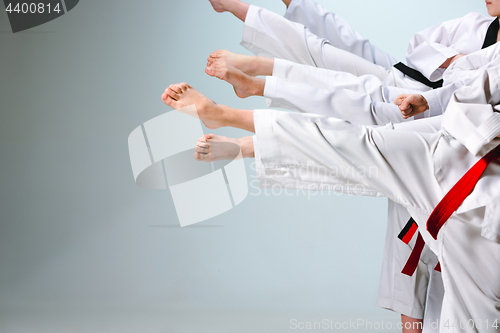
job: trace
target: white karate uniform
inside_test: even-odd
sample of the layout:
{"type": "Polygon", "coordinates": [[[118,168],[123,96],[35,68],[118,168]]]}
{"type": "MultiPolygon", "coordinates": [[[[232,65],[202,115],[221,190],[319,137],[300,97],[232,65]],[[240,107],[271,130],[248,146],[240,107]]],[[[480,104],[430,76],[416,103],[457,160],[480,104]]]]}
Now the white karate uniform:
{"type": "MultiPolygon", "coordinates": [[[[500,318],[500,214],[498,203],[500,199],[500,161],[491,162],[471,194],[440,231],[437,241],[433,239],[425,228],[427,219],[437,204],[462,175],[484,155],[500,143],[495,137],[500,134],[500,107],[491,107],[500,103],[500,68],[492,68],[479,75],[473,85],[464,87],[455,93],[443,118],[443,131],[430,134],[392,129],[393,124],[381,129],[352,125],[344,121],[313,115],[286,113],[267,110],[256,110],[254,116],[256,132],[255,151],[258,176],[262,187],[284,187],[317,190],[331,190],[358,195],[385,196],[404,206],[419,225],[423,238],[440,260],[445,291],[439,325],[442,332],[494,332],[493,323],[500,318]],[[367,171],[375,168],[379,172],[366,177],[367,171]],[[470,328],[471,320],[477,327],[470,328]]],[[[421,122],[436,121],[432,118],[400,125],[409,126],[421,122]]]]}
{"type": "Polygon", "coordinates": [[[275,59],[272,77],[267,77],[264,92],[269,107],[277,107],[286,108],[303,112],[314,113],[348,120],[356,124],[366,125],[374,122],[381,125],[391,122],[404,122],[398,109],[393,107],[390,113],[377,112],[372,102],[383,102],[392,103],[397,96],[404,93],[421,93],[427,100],[430,107],[426,113],[417,115],[416,119],[435,116],[441,114],[445,108],[453,92],[465,85],[475,74],[478,69],[493,66],[500,63],[500,44],[496,44],[489,47],[472,53],[455,61],[444,73],[444,88],[424,91],[412,90],[405,88],[384,85],[377,76],[369,75],[356,76],[349,73],[329,70],[295,63],[287,60],[275,59]],[[312,96],[306,100],[302,96],[312,96]]]}
{"type": "Polygon", "coordinates": [[[301,24],[290,21],[285,18],[265,9],[251,5],[246,17],[241,45],[257,55],[266,57],[284,59],[297,63],[342,72],[346,72],[358,76],[369,74],[379,79],[384,85],[400,87],[421,91],[429,90],[429,87],[409,77],[393,67],[386,68],[340,48],[334,46],[327,40],[317,36],[301,24]]]}
{"type": "MultiPolygon", "coordinates": [[[[443,292],[442,281],[439,272],[435,271],[437,257],[426,248],[415,274],[411,278],[400,273],[409,256],[414,243],[409,247],[396,237],[411,216],[404,207],[389,200],[388,219],[384,257],[377,301],[377,306],[398,312],[414,318],[424,319],[424,332],[434,332],[433,325],[439,317],[443,292]]],[[[395,123],[403,121],[399,108],[392,103],[374,103],[365,91],[343,90],[333,98],[328,89],[329,79],[328,70],[293,64],[287,61],[276,59],[273,76],[283,78],[285,80],[274,80],[274,98],[280,92],[282,99],[273,99],[271,105],[348,120],[352,123],[368,125],[395,123]]],[[[477,52],[481,57],[463,58],[445,73],[445,88],[432,90],[423,94],[428,100],[431,109],[418,117],[432,117],[442,114],[453,92],[463,86],[477,74],[477,68],[488,67],[495,63],[495,48],[499,48],[500,44],[477,52]]],[[[429,128],[409,128],[421,132],[438,132],[440,125],[429,128]]],[[[361,78],[345,73],[348,78],[353,78],[355,88],[362,89],[363,85],[356,84],[361,78]]],[[[397,91],[397,93],[411,93],[408,91],[397,91]]],[[[346,89],[350,82],[344,81],[346,89]]]]}
{"type": "MultiPolygon", "coordinates": [[[[303,24],[291,24],[276,14],[254,7],[250,9],[247,17],[242,45],[258,55],[289,59],[302,64],[333,69],[338,71],[326,71],[299,65],[276,59],[273,77],[267,77],[264,96],[268,98],[270,106],[282,107],[345,119],[355,124],[383,124],[403,121],[400,110],[391,103],[399,94],[429,91],[428,87],[407,77],[398,70],[390,67],[397,61],[376,48],[349,27],[345,21],[310,0],[293,0],[284,18],[303,24]],[[352,53],[362,58],[353,57],[352,53]],[[388,69],[384,72],[381,67],[388,69]],[[309,75],[303,73],[310,71],[309,75]]],[[[415,318],[422,318],[427,294],[427,280],[432,280],[429,291],[433,301],[427,304],[432,312],[440,307],[441,281],[438,273],[434,271],[434,259],[428,259],[429,266],[421,265],[412,279],[399,273],[409,255],[408,247],[395,238],[409,218],[409,214],[401,206],[391,203],[389,209],[389,221],[400,221],[397,227],[388,227],[388,232],[384,258],[400,257],[397,263],[385,259],[377,304],[415,318]]],[[[416,117],[420,118],[434,116],[441,113],[452,93],[460,86],[457,81],[456,87],[449,87],[446,93],[430,95],[430,110],[416,117]]],[[[423,34],[443,40],[442,36],[426,31],[415,36],[410,45],[409,52],[424,45],[419,38],[423,34]]],[[[475,49],[480,49],[490,18],[478,40],[481,44],[475,49]]],[[[446,27],[451,25],[445,22],[446,27]]]]}
{"type": "Polygon", "coordinates": [[[446,70],[443,75],[444,84],[443,88],[431,90],[421,93],[426,99],[429,105],[429,113],[430,117],[441,114],[445,110],[452,95],[455,91],[466,85],[482,70],[489,68],[500,66],[500,42],[481,50],[471,53],[464,57],[460,58],[451,64],[446,70]]]}
{"type": "MultiPolygon", "coordinates": [[[[392,103],[402,93],[422,93],[422,91],[383,85],[379,79],[372,75],[355,76],[349,73],[335,71],[303,65],[280,59],[275,59],[272,77],[266,77],[265,89],[263,94],[266,98],[269,107],[277,107],[295,110],[300,112],[313,113],[348,120],[354,124],[365,125],[374,124],[383,125],[390,122],[397,123],[414,119],[403,120],[400,109],[392,103]],[[373,102],[390,103],[394,107],[384,107],[384,112],[379,112],[375,106],[379,104],[373,102]]],[[[417,119],[429,117],[431,112],[426,112],[415,117],[417,119]]],[[[441,101],[438,95],[436,98],[441,101]]]]}
{"type": "MultiPolygon", "coordinates": [[[[431,253],[424,257],[426,261],[422,261],[414,275],[410,277],[402,274],[401,271],[409,257],[414,244],[406,245],[396,237],[411,217],[404,207],[389,201],[388,220],[384,258],[377,302],[378,306],[398,312],[414,318],[423,319],[426,303],[428,308],[425,318],[426,327],[424,332],[432,332],[428,323],[434,323],[439,312],[443,291],[440,273],[434,270],[437,262],[436,256],[431,253]],[[425,302],[429,296],[431,301],[425,302]]],[[[302,78],[302,83],[293,83],[305,90],[298,89],[295,93],[300,93],[301,98],[292,98],[303,103],[302,111],[336,117],[347,120],[356,124],[375,125],[379,124],[396,123],[403,121],[399,108],[392,103],[374,103],[369,99],[365,98],[366,93],[344,90],[345,101],[341,103],[325,103],[329,106],[322,109],[322,97],[321,80],[308,80],[308,75],[296,75],[297,82],[302,78]],[[365,100],[364,105],[355,100],[355,96],[365,100]],[[302,96],[308,96],[307,100],[302,96]]],[[[410,130],[425,132],[437,132],[440,128],[439,120],[436,125],[429,128],[418,128],[414,126],[410,130]]],[[[277,104],[273,101],[273,105],[290,108],[286,103],[277,104]]],[[[281,90],[288,96],[293,96],[293,91],[288,95],[285,90],[281,90]]],[[[277,59],[274,67],[283,61],[277,59]]],[[[318,69],[307,66],[302,66],[306,69],[318,69]]]]}
{"type": "Polygon", "coordinates": [[[473,79],[479,69],[488,68],[500,64],[500,42],[492,46],[472,53],[455,61],[443,74],[444,84],[443,88],[433,89],[426,91],[414,91],[402,88],[381,85],[377,78],[371,75],[355,76],[351,74],[303,65],[280,59],[275,59],[272,77],[267,77],[264,93],[270,107],[280,107],[308,113],[313,113],[348,120],[353,123],[362,125],[373,124],[383,125],[391,122],[396,123],[413,119],[403,120],[398,107],[384,107],[383,111],[376,108],[382,104],[373,102],[384,102],[392,104],[396,97],[404,93],[420,93],[425,97],[429,105],[429,110],[416,116],[415,119],[437,116],[443,113],[453,93],[473,79]],[[310,97],[305,100],[304,96],[310,97]]]}
{"type": "MultiPolygon", "coordinates": [[[[366,105],[371,100],[381,102],[391,102],[402,92],[418,92],[429,91],[429,87],[405,75],[393,67],[387,68],[377,65],[366,59],[373,59],[372,46],[358,34],[352,31],[343,21],[333,14],[328,15],[324,9],[310,0],[304,0],[291,5],[290,17],[308,24],[313,24],[313,29],[328,37],[327,28],[332,28],[332,42],[314,35],[307,26],[291,21],[265,9],[250,6],[245,23],[242,45],[254,53],[258,55],[288,60],[294,63],[333,70],[318,74],[328,79],[329,89],[316,92],[321,100],[330,100],[329,107],[340,104],[347,99],[355,101],[360,109],[367,110],[366,105]],[[343,91],[338,91],[343,89],[358,91],[364,90],[369,96],[343,91]],[[311,10],[311,15],[304,14],[305,10],[311,10]],[[339,33],[346,31],[346,37],[339,33]],[[300,5],[306,5],[303,9],[300,5]],[[327,27],[318,28],[322,25],[327,27]]],[[[406,59],[410,65],[424,74],[428,74],[433,81],[440,79],[445,70],[439,67],[447,58],[459,54],[468,54],[481,49],[487,30],[493,18],[476,13],[471,13],[461,18],[445,22],[415,34],[410,43],[406,59]]],[[[308,72],[297,64],[285,63],[277,65],[285,68],[275,68],[277,74],[273,74],[274,79],[266,78],[265,97],[279,104],[283,98],[281,92],[293,92],[304,86],[280,82],[281,74],[293,71],[294,65],[297,72],[308,72]]],[[[285,99],[286,107],[301,110],[300,103],[297,97],[294,104],[285,99]]],[[[304,94],[289,93],[293,96],[303,96],[304,94]]]]}
{"type": "MultiPolygon", "coordinates": [[[[387,65],[395,61],[380,61],[382,65],[377,64],[377,58],[391,57],[373,46],[350,28],[344,21],[334,14],[327,15],[325,10],[310,0],[303,0],[294,5],[295,0],[290,5],[288,16],[298,22],[293,22],[270,11],[254,6],[250,6],[245,22],[243,36],[241,44],[256,55],[283,59],[306,65],[351,73],[358,76],[368,74],[374,75],[382,80],[386,80],[386,84],[417,90],[428,89],[421,86],[422,84],[406,76],[396,69],[387,65]],[[304,10],[311,10],[311,19],[302,11],[301,4],[305,5],[304,10]],[[300,23],[312,24],[311,27],[320,34],[315,35],[308,26],[300,23]],[[373,53],[385,55],[378,57],[373,53]],[[332,33],[328,34],[327,29],[331,29],[332,33]]],[[[449,58],[458,54],[469,54],[481,49],[487,30],[493,19],[478,13],[469,13],[464,17],[444,22],[424,30],[414,35],[409,45],[406,57],[409,66],[419,71],[432,81],[440,80],[445,69],[438,67],[449,58]]]]}
{"type": "MultiPolygon", "coordinates": [[[[441,276],[435,269],[438,258],[426,247],[414,277],[403,276],[400,272],[410,254],[410,248],[396,237],[411,216],[404,207],[389,200],[388,221],[384,258],[377,301],[377,305],[415,318],[424,318],[424,332],[435,332],[432,325],[439,317],[443,292],[441,276]]],[[[279,90],[282,99],[273,99],[271,105],[348,120],[355,124],[378,124],[397,123],[402,121],[401,113],[393,103],[373,103],[364,91],[347,91],[342,94],[345,100],[326,98],[330,78],[328,70],[293,64],[283,60],[276,59],[273,75],[274,97],[279,90]],[[358,103],[363,98],[365,103],[358,103]],[[276,86],[283,82],[281,88],[276,86]],[[303,96],[311,97],[305,100],[303,96]]],[[[456,61],[444,74],[445,87],[422,93],[429,102],[430,110],[419,116],[432,117],[442,114],[453,93],[477,74],[477,70],[500,64],[499,52],[500,44],[473,53],[456,61]]],[[[407,126],[411,130],[422,132],[437,132],[441,127],[421,128],[407,126]]],[[[361,79],[346,73],[346,77],[354,81],[354,88],[360,89],[364,86],[355,84],[361,79]]],[[[351,82],[344,80],[347,90],[351,82]]],[[[410,93],[407,91],[398,91],[394,93],[410,93]]]]}
{"type": "Polygon", "coordinates": [[[409,44],[406,57],[408,66],[418,70],[431,81],[436,81],[442,78],[445,69],[438,67],[448,59],[456,55],[461,54],[467,55],[481,49],[489,26],[494,18],[473,12],[463,17],[444,22],[424,30],[414,35],[409,44]]]}

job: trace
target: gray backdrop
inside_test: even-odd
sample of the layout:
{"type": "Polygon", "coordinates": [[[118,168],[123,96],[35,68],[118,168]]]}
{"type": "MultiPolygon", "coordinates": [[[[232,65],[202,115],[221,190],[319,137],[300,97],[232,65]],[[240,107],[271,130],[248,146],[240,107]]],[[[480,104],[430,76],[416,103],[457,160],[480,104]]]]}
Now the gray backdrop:
{"type": "MultiPolygon", "coordinates": [[[[142,190],[134,184],[128,155],[127,138],[130,132],[142,123],[169,110],[160,99],[160,94],[171,83],[186,81],[217,102],[243,108],[265,108],[263,98],[238,99],[228,84],[203,74],[209,53],[222,48],[246,54],[239,44],[243,25],[229,14],[215,14],[208,1],[194,0],[172,1],[82,0],[75,9],[58,19],[28,31],[12,35],[5,11],[0,16],[0,332],[289,332],[291,319],[303,322],[326,319],[342,322],[356,319],[397,322],[399,316],[375,307],[386,220],[386,200],[328,194],[314,196],[261,194],[251,187],[249,196],[240,206],[222,215],[189,228],[180,229],[169,191],[142,190]]],[[[430,25],[474,11],[485,12],[484,2],[465,0],[357,0],[322,0],[323,5],[342,16],[375,44],[403,61],[408,41],[413,33],[430,25]]],[[[256,0],[252,3],[284,14],[282,1],[256,0]]],[[[243,137],[245,131],[222,129],[214,133],[243,137]]],[[[249,182],[256,176],[247,160],[249,182]]]]}

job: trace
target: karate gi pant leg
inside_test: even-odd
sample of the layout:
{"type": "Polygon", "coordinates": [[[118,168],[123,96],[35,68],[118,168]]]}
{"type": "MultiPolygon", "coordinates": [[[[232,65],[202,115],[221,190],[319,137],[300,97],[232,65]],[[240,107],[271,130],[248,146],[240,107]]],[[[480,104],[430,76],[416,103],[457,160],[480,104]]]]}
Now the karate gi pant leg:
{"type": "Polygon", "coordinates": [[[439,323],[441,313],[444,294],[444,289],[442,275],[440,272],[435,269],[439,262],[436,254],[430,250],[428,246],[425,247],[421,257],[421,262],[424,262],[428,271],[428,284],[426,290],[427,291],[425,305],[425,310],[423,326],[423,333],[439,333],[439,326],[436,324],[439,323]]]}
{"type": "MultiPolygon", "coordinates": [[[[348,73],[332,71],[293,63],[276,58],[273,71],[273,77],[266,78],[266,88],[263,95],[268,98],[268,106],[293,109],[302,112],[319,114],[346,120],[354,124],[367,125],[382,125],[410,121],[414,118],[404,120],[398,107],[391,102],[400,94],[418,92],[394,87],[383,87],[379,79],[369,75],[358,77],[348,73]],[[392,101],[389,103],[373,103],[374,100],[383,101],[392,101]],[[335,85],[347,89],[329,89],[335,85]]],[[[435,263],[429,270],[426,263],[421,262],[415,274],[411,277],[402,274],[401,271],[411,253],[411,248],[396,237],[410,218],[405,208],[390,201],[383,264],[377,305],[414,318],[423,319],[426,303],[427,287],[430,281],[428,270],[432,273],[435,263]]],[[[438,275],[429,287],[429,292],[436,295],[427,306],[439,310],[442,298],[442,287],[438,275]]],[[[440,121],[436,121],[436,125],[429,128],[410,126],[412,130],[427,132],[437,132],[440,127],[440,121]]],[[[427,117],[428,112],[417,116],[417,118],[427,117]]],[[[436,318],[429,315],[427,319],[436,318]]]]}
{"type": "Polygon", "coordinates": [[[386,239],[378,294],[377,299],[377,306],[397,312],[413,318],[423,319],[425,310],[427,290],[429,283],[429,274],[426,263],[420,261],[413,276],[408,276],[400,273],[410,255],[414,244],[408,245],[401,241],[397,236],[411,217],[407,210],[402,206],[390,200],[389,199],[388,210],[388,219],[386,231],[386,239]]]}
{"type": "MultiPolygon", "coordinates": [[[[414,119],[404,120],[398,107],[393,104],[394,99],[402,93],[416,93],[422,91],[408,88],[400,88],[392,86],[385,86],[378,77],[371,75],[356,76],[349,73],[329,70],[303,65],[280,59],[275,59],[272,77],[267,77],[263,96],[267,98],[268,106],[285,108],[308,113],[313,113],[348,120],[354,124],[367,125],[375,124],[382,125],[390,122],[395,123],[414,119]],[[373,102],[385,102],[390,105],[374,104],[373,102]]],[[[428,91],[428,87],[423,87],[420,83],[414,86],[428,91]]],[[[417,119],[427,117],[429,112],[417,116],[417,119]]]]}
{"type": "MultiPolygon", "coordinates": [[[[441,273],[435,270],[438,263],[438,259],[435,253],[425,246],[415,273],[411,277],[400,273],[409,258],[416,239],[415,235],[408,246],[397,237],[411,216],[406,208],[389,199],[388,220],[386,232],[386,241],[384,249],[384,257],[377,301],[377,306],[397,312],[413,318],[424,319],[423,326],[423,333],[437,333],[439,329],[439,321],[444,292],[443,283],[441,273]]],[[[422,133],[437,133],[441,128],[442,115],[427,119],[401,123],[397,123],[385,127],[400,131],[410,131],[422,133]]]]}
{"type": "MultiPolygon", "coordinates": [[[[262,188],[283,187],[316,190],[331,190],[345,193],[374,196],[385,196],[405,206],[418,223],[425,241],[438,256],[441,266],[445,291],[439,325],[442,332],[496,332],[492,325],[500,316],[500,244],[481,236],[481,223],[485,210],[476,210],[451,217],[441,230],[435,241],[425,229],[427,219],[444,194],[441,183],[443,175],[439,173],[443,165],[450,165],[461,174],[470,168],[479,158],[467,152],[466,148],[441,132],[433,134],[370,128],[351,125],[344,121],[313,115],[283,113],[266,110],[256,110],[254,116],[256,132],[255,149],[257,172],[262,188]],[[466,322],[473,320],[475,327],[452,327],[454,320],[466,322]]],[[[492,173],[479,188],[484,188],[485,183],[500,182],[500,173],[492,173]]],[[[477,196],[474,192],[470,195],[482,198],[481,192],[477,196]]]]}
{"type": "Polygon", "coordinates": [[[284,17],[289,20],[301,24],[318,37],[328,40],[331,45],[367,60],[368,61],[388,69],[398,62],[397,60],[388,54],[371,44],[369,40],[363,37],[357,32],[352,29],[346,21],[334,13],[328,11],[313,0],[293,0],[290,4],[284,17]]]}
{"type": "Polygon", "coordinates": [[[377,306],[397,312],[413,318],[423,319],[423,333],[438,333],[438,326],[434,324],[439,321],[444,290],[441,275],[435,268],[438,262],[437,257],[426,245],[422,253],[421,259],[413,276],[404,275],[401,272],[413,249],[416,237],[413,237],[412,242],[407,245],[396,237],[411,217],[406,208],[401,205],[389,200],[388,213],[388,220],[386,232],[386,241],[384,249],[384,257],[377,301],[377,306]]]}
{"type": "Polygon", "coordinates": [[[297,63],[351,73],[357,75],[371,74],[385,79],[387,69],[341,49],[334,47],[326,40],[315,35],[302,25],[288,20],[268,10],[251,5],[247,13],[241,45],[257,55],[272,58],[286,59],[297,63]]]}

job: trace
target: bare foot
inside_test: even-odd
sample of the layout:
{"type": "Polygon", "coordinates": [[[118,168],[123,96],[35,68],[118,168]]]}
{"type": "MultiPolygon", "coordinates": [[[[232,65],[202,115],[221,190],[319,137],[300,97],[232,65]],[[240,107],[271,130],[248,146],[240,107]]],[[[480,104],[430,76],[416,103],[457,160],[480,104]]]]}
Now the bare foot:
{"type": "Polygon", "coordinates": [[[225,126],[224,119],[224,112],[222,108],[186,83],[172,84],[164,92],[161,97],[165,104],[177,110],[194,105],[198,116],[209,129],[214,129],[225,126]]]}
{"type": "Polygon", "coordinates": [[[258,56],[253,56],[237,54],[226,50],[219,50],[212,53],[207,60],[207,67],[210,67],[212,63],[218,60],[223,60],[227,62],[236,68],[240,70],[246,74],[252,76],[271,76],[273,72],[274,63],[274,59],[267,58],[258,56]]]}
{"type": "Polygon", "coordinates": [[[210,162],[220,160],[231,160],[238,159],[242,157],[254,158],[254,153],[253,140],[251,136],[244,137],[239,139],[209,134],[210,135],[205,135],[198,139],[197,145],[194,156],[199,161],[203,161],[210,162]]]}
{"type": "Polygon", "coordinates": [[[206,72],[208,75],[216,77],[229,83],[233,86],[237,96],[241,98],[246,98],[252,96],[263,96],[265,81],[264,79],[257,78],[250,76],[239,70],[224,60],[220,59],[213,62],[210,66],[206,68],[206,72]]]}
{"type": "Polygon", "coordinates": [[[201,161],[209,162],[221,160],[232,160],[238,157],[240,153],[240,149],[239,144],[240,140],[223,136],[213,135],[215,134],[208,134],[210,135],[205,135],[198,139],[197,146],[196,145],[194,156],[196,160],[201,161]]]}
{"type": "Polygon", "coordinates": [[[207,67],[210,67],[215,61],[220,60],[225,61],[243,72],[248,75],[254,76],[261,75],[269,75],[273,74],[258,73],[258,64],[257,66],[258,57],[254,56],[244,55],[238,54],[225,50],[219,50],[212,53],[207,60],[207,67]]]}

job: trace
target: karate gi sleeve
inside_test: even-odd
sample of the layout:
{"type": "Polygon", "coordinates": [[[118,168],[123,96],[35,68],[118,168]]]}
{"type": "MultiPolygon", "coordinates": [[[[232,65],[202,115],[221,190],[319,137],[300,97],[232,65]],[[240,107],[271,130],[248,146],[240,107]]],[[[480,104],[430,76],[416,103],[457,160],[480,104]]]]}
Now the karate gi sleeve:
{"type": "Polygon", "coordinates": [[[471,72],[488,67],[494,67],[500,64],[500,43],[496,43],[495,45],[472,53],[460,58],[453,62],[443,74],[443,78],[445,82],[452,82],[464,76],[470,75],[471,72]]]}
{"type": "Polygon", "coordinates": [[[470,15],[480,15],[476,13],[471,13],[462,18],[447,21],[424,30],[415,34],[410,41],[406,57],[409,66],[419,71],[431,81],[436,81],[440,79],[445,69],[439,68],[447,59],[459,54],[451,45],[453,38],[459,29],[462,22],[468,19],[470,15]]]}
{"type": "Polygon", "coordinates": [[[257,173],[261,187],[266,188],[279,187],[312,190],[329,190],[349,194],[375,196],[386,196],[394,201],[415,209],[432,206],[432,200],[436,200],[435,193],[439,193],[438,184],[434,181],[432,157],[433,145],[437,143],[436,134],[429,134],[353,125],[346,121],[314,115],[289,113],[270,110],[256,110],[254,114],[257,140],[255,150],[256,154],[257,173]]]}
{"type": "Polygon", "coordinates": [[[449,68],[444,72],[443,78],[445,83],[445,87],[421,93],[428,102],[431,117],[444,113],[454,92],[466,85],[476,85],[481,86],[483,78],[483,70],[500,66],[500,43],[494,46],[475,52],[459,59],[451,64],[449,68]]]}
{"type": "Polygon", "coordinates": [[[500,66],[482,70],[469,84],[458,90],[453,94],[449,104],[443,117],[442,128],[450,134],[468,149],[472,154],[476,155],[480,154],[483,147],[497,137],[500,133],[500,66]]]}
{"type": "Polygon", "coordinates": [[[438,116],[443,114],[446,109],[451,98],[454,92],[464,86],[466,84],[461,80],[452,83],[441,88],[436,89],[428,91],[422,93],[422,96],[426,99],[429,106],[429,117],[433,117],[438,116]]]}

